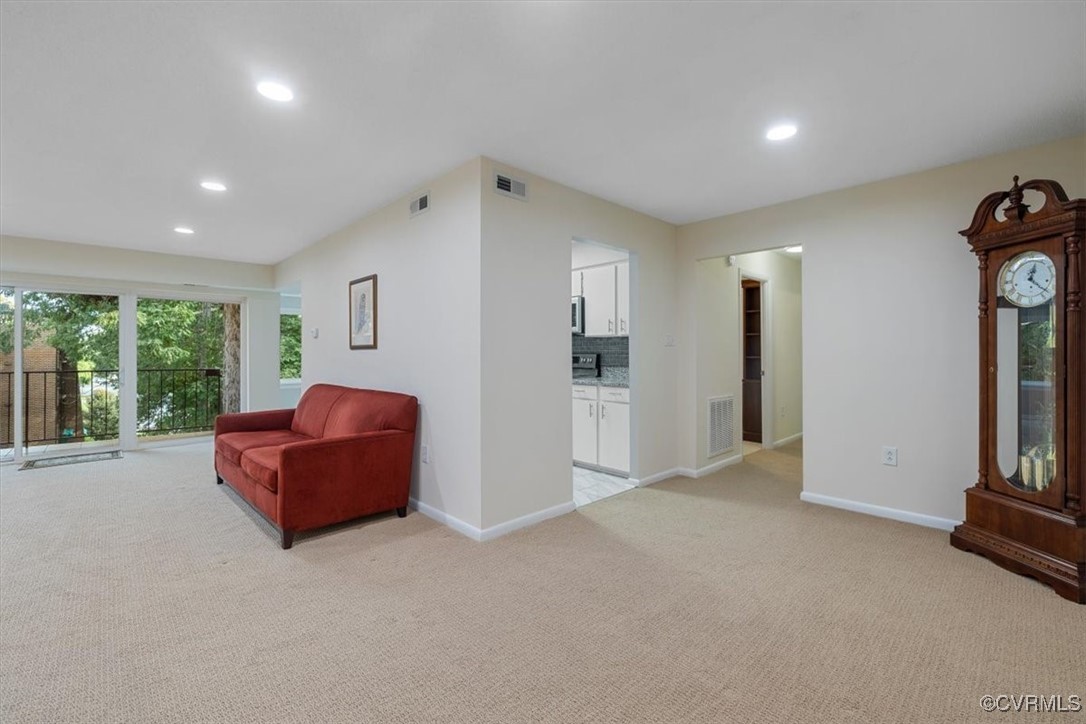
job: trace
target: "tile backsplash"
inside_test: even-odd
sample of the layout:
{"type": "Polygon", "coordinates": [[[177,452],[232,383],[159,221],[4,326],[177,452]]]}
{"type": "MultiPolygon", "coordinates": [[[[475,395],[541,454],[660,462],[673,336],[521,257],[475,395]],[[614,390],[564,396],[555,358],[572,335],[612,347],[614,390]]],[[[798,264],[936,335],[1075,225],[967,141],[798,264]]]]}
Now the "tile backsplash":
{"type": "Polygon", "coordinates": [[[579,335],[572,335],[572,350],[573,354],[584,353],[596,353],[600,355],[600,366],[605,367],[629,367],[628,337],[591,337],[579,335]]]}

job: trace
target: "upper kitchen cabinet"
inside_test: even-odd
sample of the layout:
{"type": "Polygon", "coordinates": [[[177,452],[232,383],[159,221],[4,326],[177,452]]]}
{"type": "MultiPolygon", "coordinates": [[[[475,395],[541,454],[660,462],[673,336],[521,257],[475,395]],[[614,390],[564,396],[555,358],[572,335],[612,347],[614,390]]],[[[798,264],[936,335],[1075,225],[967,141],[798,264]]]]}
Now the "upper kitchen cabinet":
{"type": "Polygon", "coordinates": [[[581,275],[585,313],[585,336],[628,336],[630,327],[629,316],[629,262],[586,268],[575,273],[581,275]]]}
{"type": "Polygon", "coordinates": [[[616,291],[617,307],[616,311],[617,325],[617,334],[621,336],[628,336],[630,325],[630,285],[629,262],[623,262],[616,265],[616,291]]]}
{"type": "Polygon", "coordinates": [[[585,336],[615,336],[617,327],[616,308],[616,269],[615,264],[584,269],[582,278],[585,313],[585,336]]]}

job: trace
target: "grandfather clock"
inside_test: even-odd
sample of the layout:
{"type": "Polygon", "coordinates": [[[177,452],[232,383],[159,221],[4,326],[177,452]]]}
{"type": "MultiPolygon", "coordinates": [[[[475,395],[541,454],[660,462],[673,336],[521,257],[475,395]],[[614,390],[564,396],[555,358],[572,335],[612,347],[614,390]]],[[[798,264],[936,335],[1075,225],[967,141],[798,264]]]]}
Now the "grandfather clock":
{"type": "Polygon", "coordinates": [[[1058,182],[1034,179],[1019,185],[1017,175],[1010,190],[990,194],[979,204],[970,227],[962,232],[979,260],[980,280],[979,309],[979,411],[980,433],[978,482],[966,491],[966,520],[951,533],[952,546],[980,554],[1002,567],[1049,584],[1060,596],[1086,604],[1086,317],[1084,310],[1086,199],[1069,200],[1058,182]],[[1038,191],[1045,199],[1033,212],[1024,201],[1024,190],[1038,191]]]}

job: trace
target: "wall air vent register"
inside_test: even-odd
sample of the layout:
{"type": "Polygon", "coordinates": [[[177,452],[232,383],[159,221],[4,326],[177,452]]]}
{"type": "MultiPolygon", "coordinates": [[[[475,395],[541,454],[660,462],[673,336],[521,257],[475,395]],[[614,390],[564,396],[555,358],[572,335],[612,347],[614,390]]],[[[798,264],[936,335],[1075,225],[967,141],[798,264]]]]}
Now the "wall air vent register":
{"type": "Polygon", "coordinates": [[[494,176],[494,191],[499,194],[511,197],[523,201],[527,201],[527,186],[525,182],[504,174],[496,172],[494,176]]]}

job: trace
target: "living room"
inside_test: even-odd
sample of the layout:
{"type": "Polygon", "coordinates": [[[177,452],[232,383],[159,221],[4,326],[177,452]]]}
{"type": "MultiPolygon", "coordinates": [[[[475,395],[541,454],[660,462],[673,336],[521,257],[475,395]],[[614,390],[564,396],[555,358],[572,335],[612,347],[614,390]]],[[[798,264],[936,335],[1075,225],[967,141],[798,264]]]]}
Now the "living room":
{"type": "MultiPolygon", "coordinates": [[[[241,666],[252,689],[207,714],[211,720],[276,719],[259,702],[258,672],[296,649],[318,658],[325,681],[307,679],[327,720],[349,720],[348,702],[368,701],[363,719],[466,717],[478,720],[666,719],[643,674],[680,665],[687,645],[696,695],[684,706],[674,677],[657,691],[676,720],[751,720],[719,715],[732,700],[718,685],[730,672],[743,680],[742,699],[782,694],[714,657],[711,627],[742,594],[700,588],[690,567],[716,555],[681,536],[684,516],[720,549],[748,556],[729,563],[753,577],[759,549],[721,536],[743,518],[804,524],[824,555],[867,539],[881,544],[845,565],[852,576],[885,562],[881,593],[892,597],[891,573],[960,614],[974,602],[955,599],[954,582],[1048,612],[1080,612],[1041,587],[990,566],[960,569],[943,533],[965,518],[963,491],[977,475],[976,259],[959,235],[984,195],[1010,188],[1012,177],[1057,179],[1072,198],[1086,196],[1081,5],[1048,1],[1026,5],[930,5],[705,6],[528,4],[524,7],[267,6],[222,8],[4,4],[2,286],[132,295],[228,296],[242,304],[243,411],[279,408],[278,333],[281,290],[301,291],[303,387],[326,383],[404,392],[420,401],[410,512],[320,533],[282,552],[237,501],[214,487],[210,445],[125,447],[123,460],[2,474],[4,563],[20,593],[4,600],[6,661],[49,640],[32,622],[30,570],[6,554],[32,555],[55,593],[74,575],[105,613],[78,607],[93,643],[68,632],[60,648],[87,646],[86,669],[65,669],[61,697],[45,695],[53,654],[6,665],[3,709],[17,720],[171,720],[147,693],[171,685],[177,712],[200,712],[195,693],[241,666]],[[801,459],[764,457],[766,467],[720,467],[705,445],[705,401],[740,385],[708,344],[699,303],[698,260],[803,244],[803,438],[801,459]],[[569,485],[568,275],[571,238],[620,246],[636,253],[636,337],[630,348],[633,492],[574,514],[569,485]],[[256,625],[229,608],[237,568],[287,580],[296,598],[270,621],[293,633],[267,649],[227,629],[256,625]],[[524,585],[552,608],[565,605],[526,581],[567,553],[562,537],[588,546],[585,577],[561,569],[587,619],[555,621],[513,590],[524,585]],[[746,26],[760,42],[784,32],[796,54],[719,91],[731,104],[693,92],[719,79],[699,66],[735,67],[746,26]],[[372,273],[378,275],[380,335],[375,349],[350,349],[349,283],[372,273]],[[389,686],[436,649],[446,669],[439,696],[401,710],[389,686]],[[79,495],[87,520],[55,532],[34,507],[63,511],[64,490],[85,480],[105,487],[106,501],[79,495]],[[627,700],[561,706],[571,684],[560,671],[563,650],[598,691],[617,684],[627,700]],[[114,644],[155,673],[128,701],[101,661],[114,644]],[[768,506],[756,484],[724,498],[730,472],[758,481],[795,474],[785,506],[768,506]],[[313,627],[341,627],[356,642],[368,641],[364,621],[386,626],[378,648],[360,658],[313,627]],[[606,634],[619,640],[625,675],[645,688],[633,692],[590,655],[606,634]],[[656,639],[644,624],[678,620],[693,601],[699,637],[656,639]],[[386,666],[372,700],[335,673],[337,661],[356,673],[386,666]],[[270,101],[254,91],[263,70],[292,83],[295,103],[270,101]],[[602,610],[640,597],[639,588],[658,597],[608,629],[602,610]],[[147,535],[180,547],[176,562],[135,556],[147,535]],[[939,569],[935,591],[906,559],[915,546],[939,569]],[[796,136],[779,144],[763,138],[769,124],[794,115],[796,136]],[[181,597],[156,633],[155,586],[181,597]],[[516,62],[491,74],[485,51],[496,40],[516,62]],[[632,73],[629,48],[654,37],[662,44],[632,73]],[[1060,72],[1044,73],[1007,59],[1054,56],[1060,72]],[[498,175],[525,184],[526,200],[493,192],[498,175]],[[429,605],[439,590],[414,578],[428,576],[449,590],[452,613],[429,605]],[[608,576],[598,597],[592,582],[611,561],[638,586],[608,576]],[[397,588],[394,617],[379,612],[381,582],[397,588]],[[124,470],[177,484],[145,491],[124,470]],[[371,100],[403,105],[395,118],[374,117],[371,100]],[[533,635],[521,639],[512,620],[525,605],[533,635]],[[546,639],[546,625],[584,642],[573,647],[546,639]],[[213,175],[230,183],[218,196],[198,186],[213,175]],[[468,686],[474,666],[499,695],[468,686]],[[432,120],[463,106],[478,109],[443,124],[432,120]],[[899,449],[900,465],[882,465],[880,449],[899,449]],[[140,574],[130,580],[108,560],[133,563],[140,574]],[[209,660],[217,636],[235,649],[209,660]],[[1027,95],[1012,105],[999,99],[1010,87],[1027,95]],[[823,12],[822,37],[802,39],[823,12]],[[442,546],[471,564],[458,573],[442,546]],[[70,708],[78,694],[90,697],[85,714],[70,708]],[[429,197],[427,211],[411,214],[410,201],[429,197]],[[480,125],[503,110],[511,114],[503,124],[480,125]],[[654,546],[683,541],[662,558],[654,546]],[[125,585],[104,588],[94,571],[125,585]],[[500,650],[485,647],[491,625],[500,650]],[[194,680],[167,684],[184,669],[194,680]]],[[[877,721],[869,697],[888,684],[851,661],[852,695],[841,678],[786,677],[785,659],[757,660],[780,674],[791,718],[877,721]]],[[[910,607],[854,599],[872,593],[844,574],[806,601],[834,620],[845,609],[888,637],[910,630],[872,622],[881,614],[920,626],[936,613],[910,597],[910,607]]],[[[964,673],[955,721],[975,716],[983,679],[964,673]]],[[[1052,642],[1061,655],[1034,684],[1058,690],[1077,650],[1052,642]]],[[[807,656],[830,634],[790,630],[807,656]]],[[[783,625],[743,605],[748,626],[783,625]]],[[[409,678],[423,691],[442,666],[409,678]]],[[[275,595],[253,582],[253,603],[275,595]]]]}

